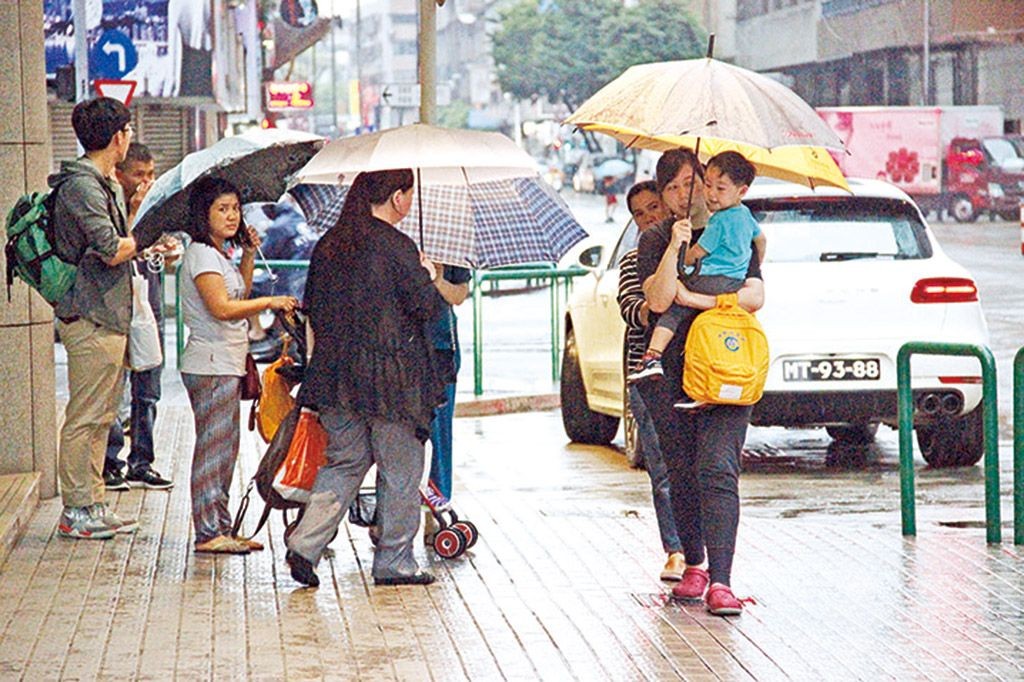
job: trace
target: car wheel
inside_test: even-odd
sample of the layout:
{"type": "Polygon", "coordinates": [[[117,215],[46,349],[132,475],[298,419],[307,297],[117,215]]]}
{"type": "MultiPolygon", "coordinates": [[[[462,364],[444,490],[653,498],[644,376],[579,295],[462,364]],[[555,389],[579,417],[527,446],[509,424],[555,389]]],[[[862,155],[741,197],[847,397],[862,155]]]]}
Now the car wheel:
{"type": "Polygon", "coordinates": [[[862,423],[849,423],[840,425],[826,426],[826,430],[829,436],[835,441],[853,444],[867,444],[873,442],[878,430],[879,422],[864,422],[862,423]]]}
{"type": "Polygon", "coordinates": [[[915,427],[918,445],[925,461],[931,466],[942,467],[973,466],[980,460],[984,453],[984,433],[982,407],[978,406],[972,413],[961,417],[942,419],[915,427]]]}
{"type": "Polygon", "coordinates": [[[950,212],[956,221],[962,223],[967,223],[974,222],[978,216],[970,199],[966,196],[962,195],[957,195],[952,201],[950,207],[950,212]]]}
{"type": "Polygon", "coordinates": [[[587,400],[576,348],[574,333],[570,330],[566,335],[562,364],[560,394],[562,419],[565,432],[573,442],[606,445],[612,441],[618,431],[619,419],[590,410],[587,400]]]}

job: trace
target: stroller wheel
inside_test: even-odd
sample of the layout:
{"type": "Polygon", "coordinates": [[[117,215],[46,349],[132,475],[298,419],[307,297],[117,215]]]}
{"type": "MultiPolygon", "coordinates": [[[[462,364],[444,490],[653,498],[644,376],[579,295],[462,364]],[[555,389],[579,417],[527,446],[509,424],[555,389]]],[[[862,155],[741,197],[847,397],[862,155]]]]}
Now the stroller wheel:
{"type": "Polygon", "coordinates": [[[433,544],[436,553],[442,558],[447,559],[454,559],[463,554],[469,544],[463,531],[453,527],[440,529],[435,535],[433,544]]]}
{"type": "Polygon", "coordinates": [[[479,537],[479,533],[476,527],[472,522],[465,520],[457,520],[452,526],[452,527],[462,531],[467,539],[467,549],[472,548],[476,543],[479,537]]]}

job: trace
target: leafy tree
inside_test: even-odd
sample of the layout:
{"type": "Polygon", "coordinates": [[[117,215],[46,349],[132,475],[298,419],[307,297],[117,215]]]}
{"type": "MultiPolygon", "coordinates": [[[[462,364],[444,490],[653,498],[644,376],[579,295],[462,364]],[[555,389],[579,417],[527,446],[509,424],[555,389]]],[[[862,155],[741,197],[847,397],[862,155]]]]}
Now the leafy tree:
{"type": "Polygon", "coordinates": [[[642,0],[633,7],[625,8],[620,0],[521,0],[502,11],[500,27],[492,37],[494,58],[498,68],[498,80],[503,90],[521,98],[544,95],[554,101],[563,101],[573,109],[629,66],[640,63],[697,57],[704,53],[704,34],[695,24],[684,0],[642,0]]]}

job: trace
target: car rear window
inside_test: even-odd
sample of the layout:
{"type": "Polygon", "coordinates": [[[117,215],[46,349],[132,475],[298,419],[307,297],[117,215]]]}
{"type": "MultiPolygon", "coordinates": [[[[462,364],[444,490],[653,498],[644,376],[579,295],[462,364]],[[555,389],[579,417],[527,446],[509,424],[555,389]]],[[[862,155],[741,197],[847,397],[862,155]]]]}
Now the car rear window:
{"type": "Polygon", "coordinates": [[[917,211],[903,202],[857,197],[850,198],[803,200],[754,200],[747,203],[768,239],[767,262],[837,262],[868,259],[898,260],[928,258],[932,254],[925,228],[917,211]]]}

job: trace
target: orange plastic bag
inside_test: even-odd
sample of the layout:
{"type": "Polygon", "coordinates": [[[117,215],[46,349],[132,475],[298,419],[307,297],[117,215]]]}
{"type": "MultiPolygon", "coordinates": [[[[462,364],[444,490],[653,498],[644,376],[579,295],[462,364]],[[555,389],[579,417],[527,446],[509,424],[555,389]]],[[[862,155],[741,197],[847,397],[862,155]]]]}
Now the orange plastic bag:
{"type": "Polygon", "coordinates": [[[273,486],[280,496],[288,500],[303,503],[308,502],[309,496],[319,470],[326,462],[325,452],[327,444],[327,434],[321,425],[316,412],[302,408],[287,455],[273,481],[273,486]]]}

